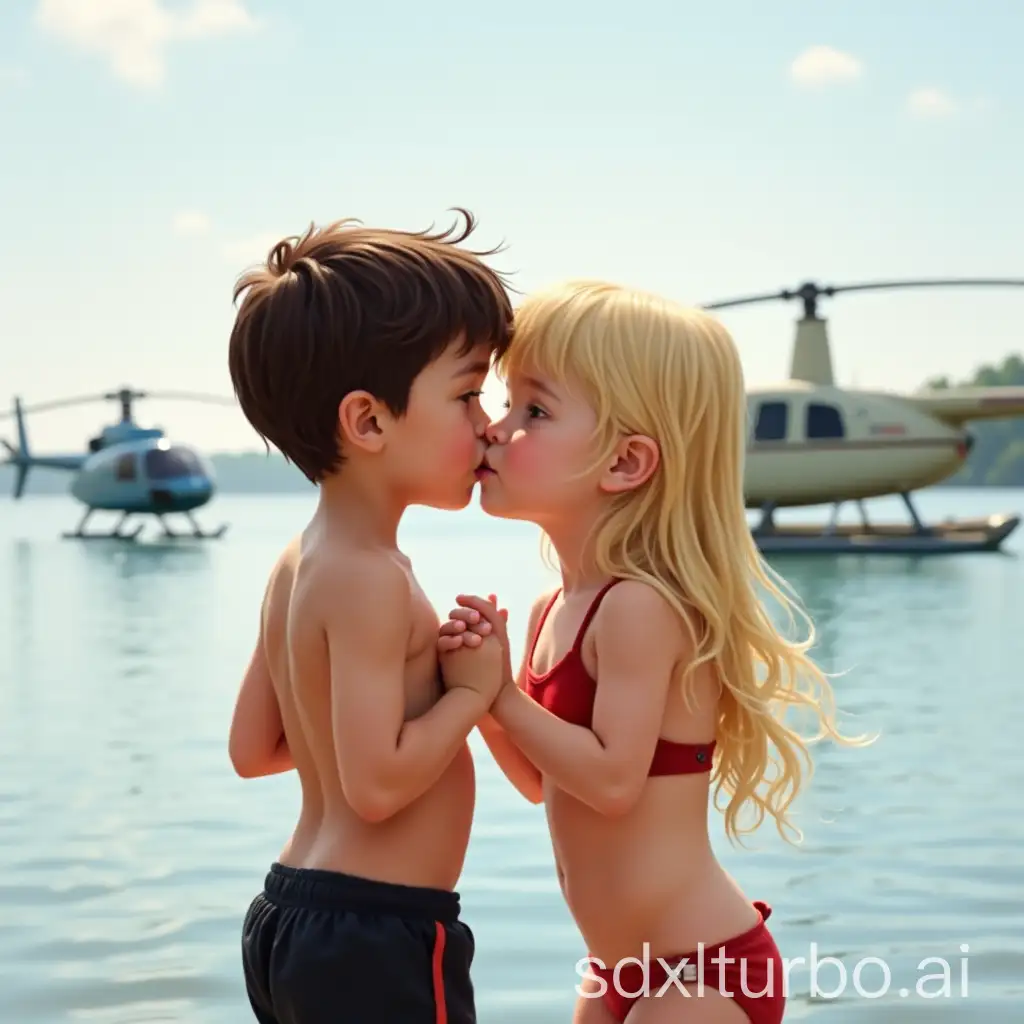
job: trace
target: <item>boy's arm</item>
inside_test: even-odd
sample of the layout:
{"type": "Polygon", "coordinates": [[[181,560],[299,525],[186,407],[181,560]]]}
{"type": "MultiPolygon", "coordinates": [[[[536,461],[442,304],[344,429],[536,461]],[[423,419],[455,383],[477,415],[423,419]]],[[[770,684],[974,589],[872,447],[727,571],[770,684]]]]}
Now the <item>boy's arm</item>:
{"type": "Polygon", "coordinates": [[[332,692],[332,724],[339,775],[346,798],[355,812],[369,822],[383,822],[425,793],[440,778],[488,707],[478,693],[462,686],[448,689],[431,709],[415,720],[405,721],[405,670],[412,619],[412,600],[409,580],[400,567],[389,560],[367,559],[360,565],[346,567],[346,572],[336,574],[325,598],[325,622],[332,692]]]}
{"type": "Polygon", "coordinates": [[[261,624],[259,636],[237,698],[229,735],[229,756],[236,773],[243,778],[252,778],[282,773],[295,768],[285,739],[282,719],[266,658],[261,624]]]}
{"type": "MultiPolygon", "coordinates": [[[[491,711],[530,760],[561,789],[605,815],[623,815],[635,804],[644,787],[659,735],[673,669],[680,656],[678,618],[657,592],[642,584],[625,580],[608,593],[595,620],[595,640],[598,662],[598,686],[591,729],[564,723],[516,687],[504,687],[491,711]]],[[[485,615],[485,602],[472,606],[485,615]]]]}
{"type": "MultiPolygon", "coordinates": [[[[493,758],[511,784],[531,803],[538,804],[543,801],[543,789],[541,773],[514,742],[509,734],[490,712],[479,723],[479,730],[493,758]]],[[[551,595],[542,595],[531,608],[527,624],[525,648],[515,686],[521,689],[525,686],[525,673],[529,662],[532,644],[541,614],[551,595]]]]}

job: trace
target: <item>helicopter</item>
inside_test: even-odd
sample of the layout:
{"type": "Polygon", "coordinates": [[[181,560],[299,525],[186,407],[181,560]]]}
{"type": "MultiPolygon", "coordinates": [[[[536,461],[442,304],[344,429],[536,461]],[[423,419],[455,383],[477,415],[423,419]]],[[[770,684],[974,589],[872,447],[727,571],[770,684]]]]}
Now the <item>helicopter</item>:
{"type": "Polygon", "coordinates": [[[925,525],[913,504],[911,492],[938,483],[955,473],[967,459],[975,442],[965,425],[983,419],[1024,416],[1024,387],[971,387],[923,390],[912,394],[844,388],[835,384],[826,319],[818,315],[818,300],[845,293],[924,287],[1024,287],[1024,279],[984,279],[958,278],[884,281],[822,286],[810,280],[797,288],[712,302],[701,307],[709,311],[776,301],[801,301],[804,315],[797,322],[788,380],[775,386],[748,388],[748,420],[750,425],[744,483],[746,508],[762,512],[753,532],[762,552],[948,553],[997,549],[1019,524],[1019,515],[1003,515],[925,525]],[[864,505],[865,499],[898,494],[908,511],[910,524],[871,524],[864,505]],[[830,504],[833,512],[827,526],[776,524],[774,514],[778,508],[830,504]],[[838,525],[839,509],[851,500],[859,508],[861,525],[838,525]]]}
{"type": "Polygon", "coordinates": [[[226,523],[211,531],[204,531],[194,517],[194,511],[210,502],[215,490],[215,476],[211,462],[191,447],[170,442],[160,428],[143,428],[136,424],[131,413],[133,400],[150,397],[234,405],[233,400],[221,396],[179,391],[141,391],[123,387],[117,391],[59,399],[26,407],[15,396],[12,414],[0,414],[0,418],[13,417],[16,423],[18,448],[3,440],[8,453],[7,463],[16,468],[13,498],[21,498],[31,468],[59,469],[75,473],[69,492],[87,508],[74,531],[64,534],[66,538],[135,540],[144,526],[140,523],[126,529],[132,516],[151,515],[158,519],[166,537],[183,536],[169,527],[164,516],[182,513],[190,522],[192,538],[219,539],[227,529],[226,523]],[[24,415],[99,401],[114,401],[120,403],[121,421],[107,426],[89,440],[87,453],[62,455],[34,455],[29,448],[24,415]],[[110,531],[89,533],[84,529],[94,511],[120,512],[120,517],[110,531]]]}

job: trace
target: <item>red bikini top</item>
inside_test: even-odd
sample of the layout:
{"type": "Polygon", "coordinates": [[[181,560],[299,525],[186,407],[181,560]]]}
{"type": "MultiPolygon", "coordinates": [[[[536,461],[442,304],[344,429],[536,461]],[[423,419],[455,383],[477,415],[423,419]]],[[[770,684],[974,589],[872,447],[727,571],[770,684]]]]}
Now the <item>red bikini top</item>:
{"type": "MultiPolygon", "coordinates": [[[[531,645],[526,667],[525,692],[544,708],[564,721],[587,728],[591,727],[597,684],[587,671],[582,658],[582,643],[587,629],[603,597],[620,580],[613,580],[600,590],[586,612],[571,649],[549,670],[542,674],[533,673],[532,667],[535,648],[545,621],[559,593],[555,592],[540,617],[531,645]]],[[[715,742],[704,744],[682,744],[659,737],[648,776],[660,776],[701,773],[711,770],[715,742]]]]}

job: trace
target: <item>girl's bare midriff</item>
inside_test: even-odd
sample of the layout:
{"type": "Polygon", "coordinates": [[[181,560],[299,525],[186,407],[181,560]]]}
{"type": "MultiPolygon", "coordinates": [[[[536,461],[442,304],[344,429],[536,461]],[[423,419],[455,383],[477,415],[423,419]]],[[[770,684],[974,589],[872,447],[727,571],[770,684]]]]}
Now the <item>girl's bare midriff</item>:
{"type": "Polygon", "coordinates": [[[720,941],[748,930],[758,922],[758,913],[713,856],[707,830],[709,788],[707,775],[648,778],[642,797],[626,816],[606,817],[546,781],[545,801],[562,891],[586,943],[589,955],[601,959],[608,968],[626,957],[642,957],[646,946],[650,959],[695,951],[699,944],[720,941]]]}

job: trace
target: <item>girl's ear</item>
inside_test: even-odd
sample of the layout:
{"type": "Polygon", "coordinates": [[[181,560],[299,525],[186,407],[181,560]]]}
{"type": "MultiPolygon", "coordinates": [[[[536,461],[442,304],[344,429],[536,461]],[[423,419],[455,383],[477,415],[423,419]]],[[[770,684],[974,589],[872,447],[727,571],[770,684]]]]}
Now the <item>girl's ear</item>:
{"type": "Polygon", "coordinates": [[[644,435],[635,434],[625,438],[618,444],[600,481],[601,489],[609,493],[620,493],[638,488],[648,481],[658,467],[660,460],[660,449],[655,441],[644,435]]]}

